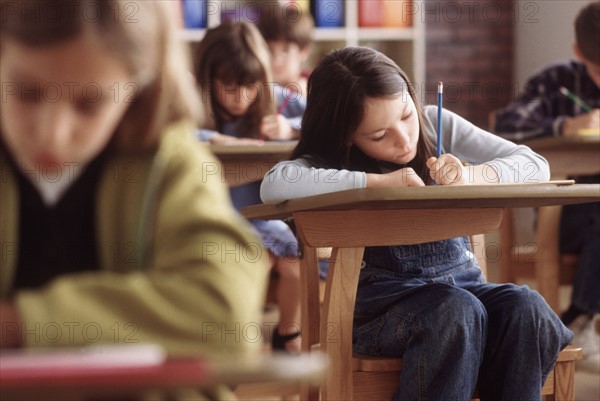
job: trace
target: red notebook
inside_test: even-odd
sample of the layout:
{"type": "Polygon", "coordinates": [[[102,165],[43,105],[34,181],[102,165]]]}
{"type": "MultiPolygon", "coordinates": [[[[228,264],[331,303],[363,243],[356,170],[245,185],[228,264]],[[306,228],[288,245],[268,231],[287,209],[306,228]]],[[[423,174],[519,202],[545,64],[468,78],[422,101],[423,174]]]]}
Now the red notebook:
{"type": "Polygon", "coordinates": [[[11,351],[1,351],[0,356],[0,387],[4,390],[15,388],[59,388],[64,387],[75,388],[98,387],[132,387],[152,385],[161,386],[176,386],[205,383],[211,376],[206,364],[197,359],[167,359],[163,349],[154,344],[138,344],[136,345],[125,345],[93,346],[77,348],[11,351]]]}

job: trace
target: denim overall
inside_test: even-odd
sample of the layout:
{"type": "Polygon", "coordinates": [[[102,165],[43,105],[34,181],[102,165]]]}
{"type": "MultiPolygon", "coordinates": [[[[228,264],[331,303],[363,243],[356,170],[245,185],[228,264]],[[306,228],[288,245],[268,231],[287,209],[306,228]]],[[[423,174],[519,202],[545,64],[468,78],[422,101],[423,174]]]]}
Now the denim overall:
{"type": "Polygon", "coordinates": [[[468,238],[456,238],[424,244],[366,248],[359,280],[354,319],[353,341],[355,352],[378,356],[403,357],[403,367],[399,379],[399,388],[393,400],[434,400],[447,401],[470,400],[477,382],[481,400],[539,400],[543,383],[550,372],[559,352],[571,341],[572,335],[539,294],[525,286],[486,283],[474,257],[468,238]]]}

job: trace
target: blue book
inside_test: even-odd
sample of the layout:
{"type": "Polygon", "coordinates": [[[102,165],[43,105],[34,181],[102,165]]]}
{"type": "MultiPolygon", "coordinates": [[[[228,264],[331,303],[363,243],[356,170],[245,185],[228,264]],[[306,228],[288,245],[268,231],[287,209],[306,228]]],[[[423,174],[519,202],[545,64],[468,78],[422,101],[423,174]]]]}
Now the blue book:
{"type": "Polygon", "coordinates": [[[182,9],[185,28],[193,29],[206,28],[207,26],[207,0],[182,0],[182,9]]]}
{"type": "Polygon", "coordinates": [[[345,23],[345,3],[341,0],[311,0],[310,4],[312,13],[316,27],[343,27],[345,23]]]}

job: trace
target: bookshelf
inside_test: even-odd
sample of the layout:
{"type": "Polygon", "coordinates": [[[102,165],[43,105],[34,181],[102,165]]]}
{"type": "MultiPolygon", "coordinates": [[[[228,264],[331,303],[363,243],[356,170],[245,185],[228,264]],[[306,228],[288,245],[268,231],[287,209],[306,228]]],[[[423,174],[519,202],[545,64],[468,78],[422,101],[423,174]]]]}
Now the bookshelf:
{"type": "MultiPolygon", "coordinates": [[[[333,49],[348,46],[365,46],[374,48],[384,53],[396,62],[408,75],[411,80],[419,85],[425,82],[425,34],[424,23],[418,14],[412,16],[412,25],[408,27],[359,27],[359,0],[349,0],[344,2],[345,8],[344,13],[345,27],[335,27],[315,28],[312,53],[309,62],[309,67],[313,66],[323,55],[333,49]]],[[[208,1],[207,27],[217,26],[220,22],[220,15],[219,8],[227,6],[225,1],[208,1]]],[[[182,29],[181,35],[183,40],[192,43],[200,41],[204,35],[205,29],[182,29]]]]}

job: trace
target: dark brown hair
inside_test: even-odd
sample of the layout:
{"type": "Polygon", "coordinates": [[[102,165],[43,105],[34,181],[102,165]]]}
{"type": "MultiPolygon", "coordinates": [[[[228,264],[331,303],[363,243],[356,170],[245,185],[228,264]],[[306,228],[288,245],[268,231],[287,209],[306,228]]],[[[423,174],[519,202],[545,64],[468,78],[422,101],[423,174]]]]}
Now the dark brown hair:
{"type": "Polygon", "coordinates": [[[279,5],[278,3],[268,2],[261,7],[259,16],[257,22],[257,26],[264,38],[267,42],[278,41],[283,41],[297,44],[301,50],[312,44],[312,38],[314,27],[314,21],[308,10],[303,10],[296,4],[279,5]]]}
{"type": "Polygon", "coordinates": [[[577,44],[584,58],[589,61],[597,65],[600,65],[600,2],[594,1],[582,9],[578,14],[575,21],[575,32],[577,44]]]}
{"type": "Polygon", "coordinates": [[[399,95],[410,96],[415,104],[419,123],[419,135],[416,157],[405,166],[387,166],[392,168],[411,167],[426,182],[431,182],[426,165],[426,160],[435,154],[432,142],[424,132],[424,124],[422,108],[414,91],[403,71],[390,58],[375,50],[364,47],[349,47],[335,50],[324,57],[309,77],[307,104],[302,123],[300,140],[292,155],[292,159],[310,156],[319,167],[357,170],[374,173],[381,172],[381,163],[364,154],[355,146],[349,146],[352,136],[360,124],[364,114],[365,98],[393,98],[399,95]]]}
{"type": "Polygon", "coordinates": [[[0,0],[0,54],[2,41],[13,40],[33,48],[49,46],[87,34],[98,36],[119,60],[123,61],[128,68],[137,89],[130,105],[116,130],[114,140],[116,145],[122,150],[137,152],[156,147],[160,136],[168,124],[182,119],[195,120],[201,106],[196,94],[189,90],[189,58],[172,19],[172,12],[163,2],[119,0],[58,0],[50,2],[35,0],[22,1],[16,0],[0,0]]]}
{"type": "Polygon", "coordinates": [[[213,93],[215,80],[220,80],[227,84],[233,84],[241,86],[259,83],[260,87],[258,98],[250,107],[246,114],[241,135],[247,137],[258,137],[261,122],[263,117],[275,112],[274,100],[270,86],[273,82],[270,69],[270,56],[268,48],[260,33],[254,25],[244,21],[238,22],[229,21],[209,30],[194,52],[194,72],[201,94],[205,112],[205,122],[204,127],[218,130],[222,128],[223,123],[232,118],[217,102],[213,93]]]}

